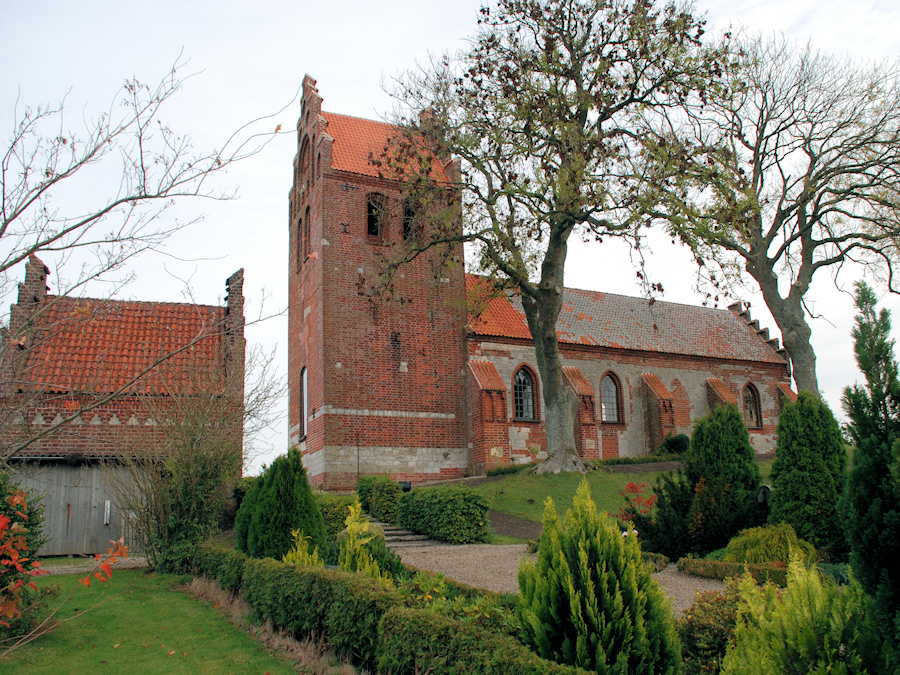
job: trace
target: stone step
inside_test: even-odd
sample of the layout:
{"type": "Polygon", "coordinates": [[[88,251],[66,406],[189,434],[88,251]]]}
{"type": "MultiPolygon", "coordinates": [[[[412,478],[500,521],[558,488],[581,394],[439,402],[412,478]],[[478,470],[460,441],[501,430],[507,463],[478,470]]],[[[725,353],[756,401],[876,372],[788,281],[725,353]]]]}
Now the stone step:
{"type": "Polygon", "coordinates": [[[426,535],[414,533],[395,525],[380,522],[369,517],[369,521],[374,525],[378,526],[384,533],[386,545],[391,549],[414,547],[422,547],[443,546],[448,545],[443,542],[439,542],[430,538],[426,535]]]}

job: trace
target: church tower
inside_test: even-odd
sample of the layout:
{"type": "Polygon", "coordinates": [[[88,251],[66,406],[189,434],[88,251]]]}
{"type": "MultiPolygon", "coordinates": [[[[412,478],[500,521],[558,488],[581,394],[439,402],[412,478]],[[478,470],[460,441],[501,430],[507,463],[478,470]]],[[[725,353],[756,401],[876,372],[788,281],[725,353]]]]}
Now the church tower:
{"type": "MultiPolygon", "coordinates": [[[[397,271],[390,299],[375,299],[367,290],[377,281],[380,261],[393,255],[412,235],[396,183],[380,177],[370,158],[381,154],[393,130],[390,124],[324,112],[314,78],[304,77],[293,185],[289,197],[289,408],[290,442],[300,447],[312,484],[330,490],[353,489],[358,475],[387,474],[399,480],[421,481],[466,476],[468,461],[465,409],[465,283],[461,248],[455,268],[441,267],[436,253],[425,253],[397,271]]],[[[458,168],[451,162],[442,168],[449,175],[458,168]]]]}

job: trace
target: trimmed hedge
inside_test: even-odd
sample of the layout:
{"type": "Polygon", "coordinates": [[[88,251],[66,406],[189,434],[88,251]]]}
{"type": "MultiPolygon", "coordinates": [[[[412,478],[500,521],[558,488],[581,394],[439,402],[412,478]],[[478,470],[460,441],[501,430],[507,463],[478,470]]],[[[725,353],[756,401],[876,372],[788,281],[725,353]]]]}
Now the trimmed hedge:
{"type": "Polygon", "coordinates": [[[398,482],[386,476],[375,476],[369,489],[367,513],[375,519],[385,523],[394,523],[396,519],[397,504],[403,492],[398,482]]]}
{"type": "Polygon", "coordinates": [[[528,649],[511,638],[488,631],[473,625],[458,622],[432,611],[408,609],[397,607],[386,613],[382,619],[379,633],[380,643],[378,659],[378,672],[395,673],[429,673],[435,675],[514,673],[518,675],[572,675],[586,673],[583,669],[558,664],[542,659],[528,649]]]}
{"type": "Polygon", "coordinates": [[[729,578],[737,578],[748,572],[757,583],[764,583],[768,581],[780,587],[784,587],[787,582],[787,567],[784,563],[754,564],[735,563],[691,558],[680,558],[677,563],[677,568],[686,573],[707,578],[722,580],[729,578]]]}
{"type": "Polygon", "coordinates": [[[478,543],[487,541],[489,536],[488,515],[489,506],[486,499],[481,495],[468,488],[460,486],[440,486],[429,488],[418,488],[403,495],[398,504],[397,517],[400,526],[417,533],[425,534],[434,539],[455,544],[478,543]]]}
{"type": "MultiPolygon", "coordinates": [[[[572,674],[585,672],[543,660],[510,637],[424,610],[408,610],[403,597],[395,589],[386,587],[377,580],[336,570],[290,565],[270,559],[252,559],[237,551],[208,543],[201,546],[195,560],[197,572],[218,582],[233,593],[241,592],[261,620],[268,620],[301,639],[313,634],[324,637],[337,653],[376,673],[376,664],[383,664],[378,672],[413,672],[416,664],[432,668],[431,673],[480,673],[499,672],[572,674]]],[[[486,593],[448,580],[448,597],[484,595],[503,605],[514,605],[517,597],[486,593]]]]}

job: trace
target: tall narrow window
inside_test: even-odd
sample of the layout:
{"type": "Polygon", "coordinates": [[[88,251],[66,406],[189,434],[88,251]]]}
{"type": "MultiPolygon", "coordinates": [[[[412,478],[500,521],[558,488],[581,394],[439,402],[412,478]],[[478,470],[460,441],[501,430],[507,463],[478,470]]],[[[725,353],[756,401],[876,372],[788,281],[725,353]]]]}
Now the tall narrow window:
{"type": "Polygon", "coordinates": [[[308,416],[308,370],[304,367],[301,372],[300,411],[300,437],[301,439],[305,438],[307,434],[308,416]]]}
{"type": "Polygon", "coordinates": [[[301,146],[299,167],[300,175],[300,182],[298,186],[298,190],[303,190],[308,188],[310,184],[310,175],[311,171],[310,162],[310,146],[308,138],[305,138],[301,146]]]}
{"type": "Polygon", "coordinates": [[[755,388],[752,384],[747,384],[743,391],[743,408],[745,425],[749,428],[761,428],[762,426],[758,394],[755,388]]]}
{"type": "Polygon", "coordinates": [[[297,221],[297,271],[299,272],[301,267],[303,266],[303,261],[307,259],[303,252],[303,218],[297,221]]]}
{"type": "Polygon", "coordinates": [[[621,422],[619,399],[619,385],[617,379],[611,374],[607,374],[603,379],[601,383],[601,410],[602,422],[613,423],[617,423],[621,422]]]}
{"type": "Polygon", "coordinates": [[[370,238],[381,239],[383,235],[383,230],[385,215],[385,199],[383,195],[376,193],[368,194],[367,203],[367,234],[370,238]]]}
{"type": "Polygon", "coordinates": [[[514,417],[518,420],[535,420],[536,399],[534,381],[532,375],[527,368],[522,367],[515,375],[513,384],[514,402],[514,417]]]}
{"type": "Polygon", "coordinates": [[[307,207],[304,214],[302,236],[302,262],[305,263],[310,253],[310,230],[311,226],[310,219],[310,207],[307,207]]]}
{"type": "Polygon", "coordinates": [[[420,226],[417,222],[416,217],[416,212],[411,203],[408,200],[403,202],[403,236],[404,242],[418,237],[420,230],[420,226]]]}

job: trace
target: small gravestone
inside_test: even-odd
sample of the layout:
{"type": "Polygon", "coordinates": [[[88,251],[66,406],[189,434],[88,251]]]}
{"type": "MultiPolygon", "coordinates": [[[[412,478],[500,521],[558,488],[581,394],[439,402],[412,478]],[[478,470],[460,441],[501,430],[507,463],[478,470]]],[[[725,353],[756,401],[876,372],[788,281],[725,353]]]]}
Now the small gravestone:
{"type": "Polygon", "coordinates": [[[755,500],[755,508],[756,524],[759,526],[764,526],[768,520],[770,512],[770,502],[772,495],[772,487],[764,485],[757,490],[755,500]]]}

